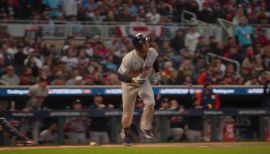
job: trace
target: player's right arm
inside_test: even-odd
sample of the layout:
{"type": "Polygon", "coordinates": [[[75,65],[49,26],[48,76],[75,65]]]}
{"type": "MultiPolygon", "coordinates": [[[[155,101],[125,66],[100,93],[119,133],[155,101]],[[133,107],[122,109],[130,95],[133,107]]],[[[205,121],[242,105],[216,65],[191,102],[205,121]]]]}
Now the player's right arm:
{"type": "Polygon", "coordinates": [[[127,59],[129,59],[127,55],[123,58],[123,59],[121,64],[118,70],[118,77],[121,82],[125,82],[130,83],[132,82],[132,78],[128,76],[128,73],[130,69],[130,60],[127,59]]]}

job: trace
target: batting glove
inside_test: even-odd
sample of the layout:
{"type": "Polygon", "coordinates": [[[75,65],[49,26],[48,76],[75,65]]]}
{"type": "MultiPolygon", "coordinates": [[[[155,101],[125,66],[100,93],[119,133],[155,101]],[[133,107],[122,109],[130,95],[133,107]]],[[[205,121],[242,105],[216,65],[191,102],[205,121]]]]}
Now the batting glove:
{"type": "Polygon", "coordinates": [[[160,78],[161,80],[160,73],[156,73],[154,74],[153,75],[153,79],[152,83],[155,85],[159,85],[160,83],[160,78]]]}
{"type": "Polygon", "coordinates": [[[140,85],[144,84],[146,79],[141,77],[142,76],[140,76],[132,78],[132,82],[135,84],[140,85]]]}

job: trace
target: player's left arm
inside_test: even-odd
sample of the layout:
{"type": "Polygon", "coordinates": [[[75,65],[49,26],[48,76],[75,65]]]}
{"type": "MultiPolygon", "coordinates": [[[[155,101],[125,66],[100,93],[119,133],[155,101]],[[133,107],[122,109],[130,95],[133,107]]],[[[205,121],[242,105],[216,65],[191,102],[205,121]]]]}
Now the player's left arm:
{"type": "Polygon", "coordinates": [[[153,77],[153,83],[154,85],[158,85],[160,82],[160,67],[158,66],[160,66],[158,58],[157,57],[153,65],[154,72],[153,77]]]}

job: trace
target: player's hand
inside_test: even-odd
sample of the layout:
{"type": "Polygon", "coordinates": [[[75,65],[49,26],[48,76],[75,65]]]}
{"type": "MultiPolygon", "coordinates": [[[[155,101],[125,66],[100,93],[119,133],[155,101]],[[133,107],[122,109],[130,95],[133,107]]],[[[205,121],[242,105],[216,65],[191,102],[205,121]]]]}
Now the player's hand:
{"type": "Polygon", "coordinates": [[[138,85],[140,85],[144,84],[146,79],[140,76],[132,78],[132,82],[138,85]]]}
{"type": "Polygon", "coordinates": [[[160,80],[161,76],[160,78],[160,73],[156,73],[154,74],[153,75],[153,79],[152,83],[155,85],[159,85],[160,84],[160,80]]]}

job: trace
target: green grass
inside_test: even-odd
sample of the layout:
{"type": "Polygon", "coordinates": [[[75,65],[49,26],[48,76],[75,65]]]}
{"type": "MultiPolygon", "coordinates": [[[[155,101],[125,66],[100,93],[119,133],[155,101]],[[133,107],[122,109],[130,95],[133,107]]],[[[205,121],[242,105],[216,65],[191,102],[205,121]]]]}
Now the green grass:
{"type": "Polygon", "coordinates": [[[251,147],[247,148],[238,147],[232,148],[222,147],[166,147],[158,148],[126,147],[91,147],[87,148],[70,148],[48,149],[35,149],[23,150],[21,149],[7,150],[1,151],[0,149],[0,154],[270,154],[270,148],[251,147]]]}

